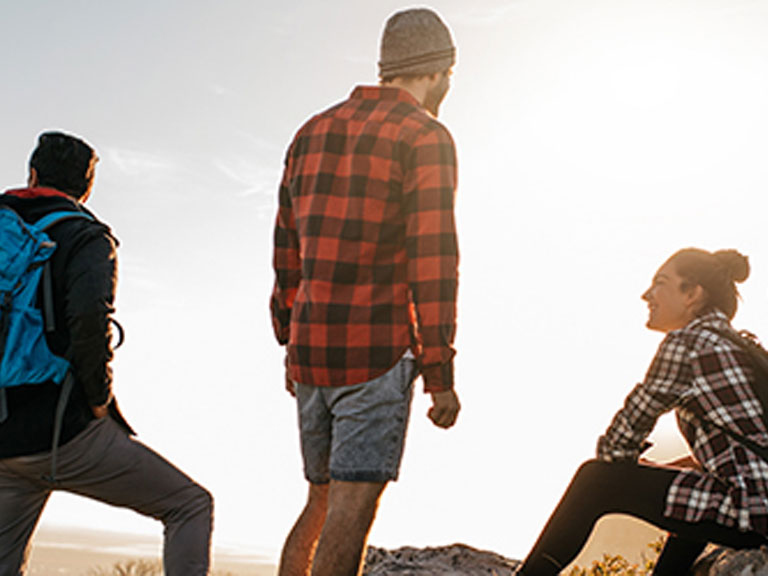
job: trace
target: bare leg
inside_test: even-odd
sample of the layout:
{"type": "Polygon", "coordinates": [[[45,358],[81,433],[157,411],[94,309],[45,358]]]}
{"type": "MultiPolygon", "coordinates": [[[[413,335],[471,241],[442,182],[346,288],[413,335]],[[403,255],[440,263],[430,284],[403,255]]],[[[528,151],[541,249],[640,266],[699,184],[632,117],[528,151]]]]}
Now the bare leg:
{"type": "Polygon", "coordinates": [[[332,480],[329,489],[326,518],[317,547],[311,576],[358,576],[361,570],[363,557],[368,535],[378,507],[379,499],[387,483],[348,482],[332,480]]]}
{"type": "Polygon", "coordinates": [[[278,576],[309,576],[311,569],[316,546],[322,530],[326,515],[328,495],[328,484],[310,484],[307,503],[288,536],[284,545],[279,565],[278,576]]]}

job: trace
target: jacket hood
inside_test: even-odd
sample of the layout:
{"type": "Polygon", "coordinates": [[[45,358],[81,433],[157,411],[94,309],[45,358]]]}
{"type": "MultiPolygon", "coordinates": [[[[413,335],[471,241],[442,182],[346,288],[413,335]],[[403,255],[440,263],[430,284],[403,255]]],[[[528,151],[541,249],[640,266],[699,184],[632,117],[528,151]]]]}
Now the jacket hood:
{"type": "Polygon", "coordinates": [[[69,195],[51,188],[24,188],[9,190],[0,195],[0,206],[7,206],[15,211],[25,220],[29,222],[34,222],[48,213],[54,211],[78,211],[87,213],[95,218],[95,216],[80,203],[69,195]]]}

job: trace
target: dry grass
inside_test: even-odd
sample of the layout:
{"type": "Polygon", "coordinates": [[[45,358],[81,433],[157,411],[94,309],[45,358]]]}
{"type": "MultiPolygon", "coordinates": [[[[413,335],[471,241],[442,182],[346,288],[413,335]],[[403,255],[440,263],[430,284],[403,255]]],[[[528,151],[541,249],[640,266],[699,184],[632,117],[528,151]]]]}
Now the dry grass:
{"type": "MultiPolygon", "coordinates": [[[[98,567],[88,572],[89,576],[163,576],[162,562],[159,560],[152,560],[136,559],[116,563],[109,568],[98,567]]],[[[213,571],[210,576],[237,576],[230,572],[225,572],[213,571]]]]}
{"type": "Polygon", "coordinates": [[[639,564],[633,564],[620,555],[611,556],[606,554],[601,560],[593,562],[589,568],[584,568],[577,566],[573,567],[568,574],[568,576],[651,576],[657,559],[664,544],[664,539],[661,538],[647,545],[653,551],[648,559],[643,554],[643,561],[639,564]]]}

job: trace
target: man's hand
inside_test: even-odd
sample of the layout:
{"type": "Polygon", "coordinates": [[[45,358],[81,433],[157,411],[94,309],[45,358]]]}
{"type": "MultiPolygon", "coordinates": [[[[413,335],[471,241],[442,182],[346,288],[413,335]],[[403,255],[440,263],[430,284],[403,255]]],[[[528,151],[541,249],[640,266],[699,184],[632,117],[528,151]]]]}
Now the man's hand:
{"type": "Polygon", "coordinates": [[[91,406],[92,414],[98,419],[102,419],[108,415],[108,406],[109,402],[99,406],[91,406]]]}
{"type": "Polygon", "coordinates": [[[450,428],[455,422],[460,410],[460,404],[457,396],[454,390],[446,390],[448,391],[434,392],[431,393],[432,401],[432,405],[427,414],[430,419],[437,426],[443,428],[450,428]]]}

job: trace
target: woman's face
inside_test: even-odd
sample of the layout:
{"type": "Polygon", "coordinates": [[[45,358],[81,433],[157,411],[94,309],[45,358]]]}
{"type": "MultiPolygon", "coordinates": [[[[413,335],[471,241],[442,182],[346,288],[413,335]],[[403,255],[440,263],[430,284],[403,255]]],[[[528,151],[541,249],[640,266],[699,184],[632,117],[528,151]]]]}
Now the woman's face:
{"type": "Polygon", "coordinates": [[[676,272],[672,264],[668,261],[659,269],[654,277],[651,285],[641,297],[648,303],[649,315],[646,326],[650,329],[660,331],[665,333],[683,328],[695,318],[695,312],[698,307],[702,289],[698,286],[686,290],[682,289],[683,280],[676,272]]]}

